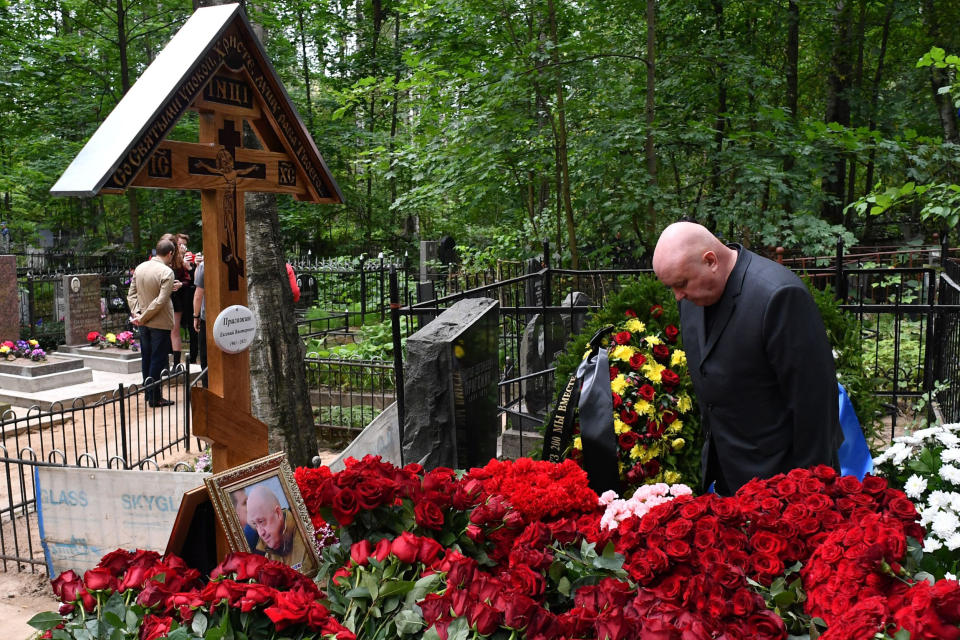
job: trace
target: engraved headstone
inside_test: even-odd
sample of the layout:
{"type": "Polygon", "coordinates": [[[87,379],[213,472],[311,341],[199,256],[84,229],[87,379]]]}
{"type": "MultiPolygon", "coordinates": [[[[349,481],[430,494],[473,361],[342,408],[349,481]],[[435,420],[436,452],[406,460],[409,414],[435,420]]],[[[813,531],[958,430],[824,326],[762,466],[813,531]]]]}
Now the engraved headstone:
{"type": "MultiPolygon", "coordinates": [[[[585,308],[580,308],[561,314],[564,330],[567,336],[578,334],[582,331],[588,319],[589,309],[585,308]]],[[[583,292],[575,291],[568,294],[560,305],[564,307],[588,307],[593,304],[589,296],[583,292]]]]}
{"type": "Polygon", "coordinates": [[[87,336],[90,331],[101,331],[101,303],[100,278],[97,274],[63,275],[63,293],[66,305],[64,314],[65,340],[65,345],[79,345],[87,342],[87,336]]]}
{"type": "Polygon", "coordinates": [[[435,264],[438,258],[438,241],[420,241],[420,281],[431,280],[435,280],[438,276],[435,264]]]}
{"type": "Polygon", "coordinates": [[[403,449],[405,463],[421,463],[427,470],[437,467],[466,468],[484,465],[497,455],[497,441],[501,428],[497,420],[498,346],[499,302],[486,298],[461,300],[407,339],[405,369],[405,411],[403,449]]]}
{"type": "MultiPolygon", "coordinates": [[[[535,278],[529,278],[524,282],[525,302],[525,306],[532,307],[541,307],[544,302],[543,279],[539,277],[535,278]]],[[[540,259],[532,258],[525,261],[525,274],[532,274],[540,271],[542,267],[540,259]]],[[[528,314],[527,319],[532,320],[534,314],[528,314]]]]}
{"type": "MultiPolygon", "coordinates": [[[[20,309],[16,268],[16,257],[12,255],[0,255],[0,341],[9,340],[17,341],[20,337],[20,324],[19,309],[20,309]]],[[[27,338],[32,336],[23,336],[27,338]]]]}
{"type": "MultiPolygon", "coordinates": [[[[544,322],[542,314],[535,314],[525,328],[520,345],[520,377],[544,371],[554,364],[558,352],[562,351],[566,337],[561,326],[554,322],[544,322]]],[[[522,392],[526,413],[540,415],[544,414],[553,392],[552,386],[553,378],[548,376],[539,376],[522,382],[522,392]]]]}

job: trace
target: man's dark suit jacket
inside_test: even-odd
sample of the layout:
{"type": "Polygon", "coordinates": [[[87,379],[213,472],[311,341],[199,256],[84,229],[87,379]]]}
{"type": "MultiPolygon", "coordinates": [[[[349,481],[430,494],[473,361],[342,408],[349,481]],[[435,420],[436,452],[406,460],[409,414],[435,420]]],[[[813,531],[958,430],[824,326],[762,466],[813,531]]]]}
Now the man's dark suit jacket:
{"type": "Polygon", "coordinates": [[[683,344],[702,416],[702,425],[706,438],[702,459],[702,477],[705,489],[717,476],[717,470],[709,467],[711,445],[730,493],[755,477],[765,478],[793,469],[824,463],[837,468],[837,450],[842,441],[838,415],[838,390],[832,351],[818,309],[805,285],[785,267],[732,244],[740,254],[727,283],[722,298],[711,308],[712,324],[709,335],[705,335],[705,310],[683,299],[680,303],[683,344]]]}

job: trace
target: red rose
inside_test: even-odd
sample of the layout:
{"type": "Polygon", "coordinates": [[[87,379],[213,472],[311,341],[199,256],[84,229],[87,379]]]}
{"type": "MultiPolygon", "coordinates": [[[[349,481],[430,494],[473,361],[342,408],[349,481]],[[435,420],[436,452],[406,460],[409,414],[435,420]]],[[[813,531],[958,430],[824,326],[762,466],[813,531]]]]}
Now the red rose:
{"type": "Polygon", "coordinates": [[[662,316],[664,311],[662,306],[658,304],[651,306],[649,313],[652,318],[658,318],[662,316]]]}
{"type": "Polygon", "coordinates": [[[661,344],[653,345],[652,349],[654,357],[658,362],[663,363],[667,361],[670,356],[670,352],[668,346],[661,344]]]}
{"type": "Polygon", "coordinates": [[[600,612],[595,621],[596,638],[607,638],[610,640],[620,640],[632,636],[631,632],[632,630],[625,617],[623,607],[609,607],[600,612]]]}
{"type": "Polygon", "coordinates": [[[625,316],[629,318],[636,318],[637,316],[636,312],[631,309],[627,309],[625,312],[625,316]]]}
{"type": "Polygon", "coordinates": [[[333,501],[332,510],[335,517],[342,526],[349,526],[353,521],[360,508],[356,493],[352,489],[344,488],[339,491],[333,501]]]}
{"type": "Polygon", "coordinates": [[[197,609],[203,606],[205,602],[198,591],[195,590],[190,592],[176,593],[168,597],[165,603],[165,608],[167,613],[176,611],[182,620],[187,621],[192,620],[194,614],[197,609]]]}
{"type": "Polygon", "coordinates": [[[664,387],[668,392],[672,392],[680,383],[680,376],[670,369],[666,369],[661,372],[661,380],[664,387]]]}
{"type": "Polygon", "coordinates": [[[787,543],[782,537],[767,531],[758,531],[750,540],[751,544],[756,551],[762,554],[773,555],[775,556],[780,554],[786,549],[787,543]]]}
{"type": "Polygon", "coordinates": [[[637,413],[631,408],[623,408],[620,412],[620,418],[624,423],[628,425],[632,425],[636,423],[639,417],[637,413]]]}
{"type": "Polygon", "coordinates": [[[908,498],[897,498],[889,502],[887,508],[891,514],[900,519],[909,522],[916,520],[918,516],[915,506],[908,498]]]}
{"type": "Polygon", "coordinates": [[[647,421],[646,435],[650,438],[659,439],[665,431],[665,424],[656,421],[651,419],[647,421]]]}
{"type": "Polygon", "coordinates": [[[621,407],[623,403],[622,397],[618,394],[616,392],[612,392],[613,406],[615,410],[621,407]]]}
{"type": "Polygon", "coordinates": [[[863,491],[869,494],[876,495],[882,493],[887,488],[888,484],[886,479],[868,474],[864,478],[862,483],[863,491]]]}
{"type": "Polygon", "coordinates": [[[365,539],[361,539],[360,541],[354,543],[350,548],[350,553],[351,559],[356,565],[363,566],[367,565],[373,552],[372,546],[369,540],[365,539]]]}
{"type": "Polygon", "coordinates": [[[630,358],[629,363],[630,367],[634,370],[639,370],[646,362],[646,357],[640,353],[636,353],[630,358]]]}
{"type": "Polygon", "coordinates": [[[444,516],[443,512],[437,504],[431,501],[421,501],[416,504],[415,509],[415,519],[417,524],[422,527],[429,529],[438,530],[442,529],[444,522],[444,516]]]}
{"type": "Polygon", "coordinates": [[[668,425],[677,420],[678,414],[672,410],[664,411],[661,417],[662,424],[668,425]]]}
{"type": "Polygon", "coordinates": [[[278,631],[289,626],[305,622],[309,605],[312,601],[308,597],[304,597],[300,592],[291,591],[287,592],[277,592],[274,604],[263,611],[276,627],[278,631]]]}
{"type": "Polygon", "coordinates": [[[679,329],[675,326],[669,323],[664,330],[667,340],[672,343],[676,342],[677,338],[679,334],[679,329]]]}
{"type": "MultiPolygon", "coordinates": [[[[518,630],[522,629],[528,625],[532,612],[539,605],[531,598],[521,594],[511,594],[509,598],[506,598],[503,606],[504,626],[513,630],[518,630]]],[[[422,607],[422,603],[418,603],[422,607]]]]}
{"type": "Polygon", "coordinates": [[[391,553],[397,557],[402,562],[406,564],[413,564],[416,560],[421,545],[419,539],[412,532],[404,531],[398,537],[394,539],[391,545],[391,553]]]}
{"type": "Polygon", "coordinates": [[[632,335],[629,331],[623,331],[615,334],[614,338],[614,342],[619,345],[625,345],[629,343],[631,339],[632,335]]]}
{"type": "Polygon", "coordinates": [[[487,635],[491,634],[499,628],[500,624],[501,616],[500,612],[490,605],[484,602],[476,602],[467,610],[467,619],[480,635],[487,635]]]}
{"type": "Polygon", "coordinates": [[[683,560],[689,557],[691,553],[690,546],[684,540],[669,540],[664,548],[665,551],[668,556],[676,560],[683,560]]]}
{"type": "Polygon", "coordinates": [[[431,625],[442,616],[448,615],[451,607],[449,598],[448,596],[435,593],[430,593],[425,596],[423,600],[416,602],[422,611],[423,618],[427,625],[431,625]]]}
{"type": "Polygon", "coordinates": [[[664,532],[666,537],[670,539],[676,540],[685,538],[692,529],[693,525],[691,521],[682,517],[675,517],[668,522],[664,532]]]}
{"type": "Polygon", "coordinates": [[[637,393],[640,397],[649,402],[653,400],[655,396],[656,392],[653,386],[649,384],[644,384],[637,389],[637,393]]]}
{"type": "Polygon", "coordinates": [[[142,622],[140,633],[140,640],[155,640],[167,636],[173,621],[171,617],[151,614],[147,614],[142,622]]]}
{"type": "Polygon", "coordinates": [[[103,556],[97,566],[108,569],[113,575],[118,577],[122,575],[130,565],[133,558],[133,554],[126,550],[122,549],[118,549],[103,556]]]}
{"type": "Polygon", "coordinates": [[[71,569],[62,573],[55,579],[50,582],[54,593],[63,603],[71,603],[76,600],[78,591],[83,588],[83,583],[79,575],[71,569]]]}
{"type": "Polygon", "coordinates": [[[544,593],[545,583],[543,576],[526,566],[521,565],[510,569],[510,580],[512,585],[521,593],[530,597],[535,598],[540,596],[544,593]]]}
{"type": "Polygon", "coordinates": [[[114,575],[106,568],[95,568],[85,572],[84,577],[84,582],[87,589],[91,591],[114,590],[117,588],[117,581],[114,575]]]}
{"type": "Polygon", "coordinates": [[[861,492],[862,488],[861,482],[854,476],[841,476],[837,482],[839,488],[843,493],[852,494],[861,492]]]}
{"type": "Polygon", "coordinates": [[[355,488],[357,501],[360,509],[367,510],[372,510],[382,505],[387,501],[381,484],[364,480],[355,488]]]}
{"type": "Polygon", "coordinates": [[[753,640],[779,639],[785,637],[787,632],[783,619],[771,610],[764,609],[750,616],[746,621],[746,625],[749,632],[749,637],[753,640]]]}
{"type": "Polygon", "coordinates": [[[384,562],[390,553],[391,545],[391,541],[385,538],[379,540],[375,546],[372,555],[378,562],[384,562]]]}
{"type": "Polygon", "coordinates": [[[756,611],[759,607],[756,594],[748,589],[738,589],[734,594],[732,600],[733,613],[738,617],[744,617],[756,611]]]}
{"type": "Polygon", "coordinates": [[[248,612],[259,606],[273,604],[275,596],[278,592],[273,588],[261,584],[254,583],[246,585],[246,589],[240,598],[238,603],[242,612],[248,612]]]}
{"type": "Polygon", "coordinates": [[[437,541],[431,538],[422,538],[420,549],[418,553],[418,561],[428,566],[432,565],[442,554],[444,550],[441,544],[437,541]]]}
{"type": "Polygon", "coordinates": [[[639,441],[639,435],[632,431],[622,433],[618,437],[618,444],[623,450],[628,451],[632,449],[639,441]]]}
{"type": "Polygon", "coordinates": [[[765,584],[769,584],[773,578],[783,573],[784,569],[783,563],[779,557],[775,555],[767,553],[756,553],[752,559],[752,566],[754,571],[758,574],[759,582],[765,584]]]}

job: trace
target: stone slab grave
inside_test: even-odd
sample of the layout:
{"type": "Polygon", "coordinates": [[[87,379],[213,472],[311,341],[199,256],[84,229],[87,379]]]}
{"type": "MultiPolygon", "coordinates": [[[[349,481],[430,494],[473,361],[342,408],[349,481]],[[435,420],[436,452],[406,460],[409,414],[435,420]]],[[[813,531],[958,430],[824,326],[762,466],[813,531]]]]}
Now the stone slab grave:
{"type": "Polygon", "coordinates": [[[93,370],[125,374],[141,373],[141,352],[137,351],[109,347],[102,349],[95,347],[79,345],[63,345],[58,348],[58,352],[75,356],[81,358],[85,366],[93,370]]]}
{"type": "Polygon", "coordinates": [[[497,455],[497,443],[501,429],[497,414],[497,384],[499,377],[498,340],[499,302],[486,298],[475,298],[457,302],[420,330],[408,337],[406,345],[407,355],[405,362],[403,459],[405,463],[419,463],[429,470],[436,467],[465,468],[484,465],[497,455]]]}
{"type": "Polygon", "coordinates": [[[22,358],[11,361],[0,361],[0,389],[21,392],[33,393],[91,381],[93,377],[92,370],[86,367],[81,359],[66,356],[48,355],[46,361],[32,361],[22,358]]]}

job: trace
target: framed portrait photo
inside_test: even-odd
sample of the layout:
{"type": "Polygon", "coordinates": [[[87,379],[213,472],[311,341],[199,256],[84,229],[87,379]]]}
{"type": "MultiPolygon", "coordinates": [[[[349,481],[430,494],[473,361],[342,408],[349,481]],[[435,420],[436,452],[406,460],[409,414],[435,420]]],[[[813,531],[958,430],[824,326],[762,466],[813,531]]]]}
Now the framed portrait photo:
{"type": "Polygon", "coordinates": [[[218,519],[224,531],[231,550],[255,553],[283,563],[312,578],[320,567],[313,527],[285,454],[281,452],[264,457],[206,478],[205,482],[218,519]]]}

